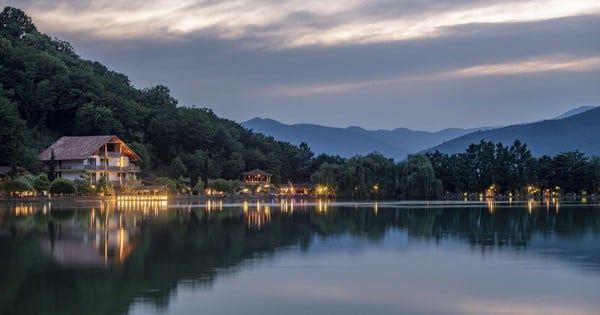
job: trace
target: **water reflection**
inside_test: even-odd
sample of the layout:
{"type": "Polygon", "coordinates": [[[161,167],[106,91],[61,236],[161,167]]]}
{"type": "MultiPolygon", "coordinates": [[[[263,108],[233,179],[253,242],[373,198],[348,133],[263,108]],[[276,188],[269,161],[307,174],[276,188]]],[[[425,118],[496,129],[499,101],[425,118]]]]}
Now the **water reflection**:
{"type": "MultiPolygon", "coordinates": [[[[292,289],[291,283],[301,284],[304,277],[327,280],[320,286],[342,285],[352,270],[336,270],[354,261],[361,275],[392,291],[405,290],[406,278],[391,283],[385,277],[379,282],[373,280],[381,276],[377,270],[392,264],[401,264],[424,282],[431,275],[422,273],[431,254],[435,257],[427,272],[467,272],[476,257],[490,257],[490,262],[507,257],[541,259],[545,270],[564,268],[586,274],[597,281],[600,273],[600,209],[594,205],[562,205],[554,199],[521,203],[489,200],[468,207],[464,205],[439,207],[432,203],[415,205],[399,203],[333,203],[327,200],[289,200],[255,201],[232,205],[213,200],[200,204],[171,207],[161,201],[97,202],[85,208],[64,208],[51,203],[29,204],[12,204],[0,214],[0,314],[126,314],[136,300],[151,308],[175,314],[180,305],[176,299],[183,283],[190,293],[205,287],[209,296],[213,285],[234,271],[259,272],[260,261],[285,257],[291,248],[306,254],[288,264],[301,266],[307,257],[335,268],[279,275],[277,270],[265,270],[261,272],[278,275],[282,281],[281,293],[292,289]],[[390,258],[386,249],[389,245],[397,251],[401,243],[429,254],[416,256],[413,262],[406,253],[390,258]],[[375,255],[366,254],[379,247],[375,255]],[[330,278],[339,272],[340,278],[330,278]],[[43,297],[32,301],[31,296],[43,297]],[[366,265],[358,264],[366,259],[366,265]]],[[[505,277],[522,277],[524,271],[521,265],[502,265],[505,277]]],[[[480,303],[472,302],[464,307],[476,309],[480,303]]],[[[501,278],[491,278],[490,284],[505,281],[501,278]]],[[[439,275],[437,285],[443,285],[444,276],[439,275]]],[[[424,299],[420,294],[413,299],[424,299]]]]}

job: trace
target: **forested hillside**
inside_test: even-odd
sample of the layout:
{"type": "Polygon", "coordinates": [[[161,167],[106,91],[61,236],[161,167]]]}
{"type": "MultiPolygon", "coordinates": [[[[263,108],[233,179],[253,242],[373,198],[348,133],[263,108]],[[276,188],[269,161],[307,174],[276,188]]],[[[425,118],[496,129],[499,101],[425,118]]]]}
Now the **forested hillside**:
{"type": "Polygon", "coordinates": [[[69,43],[40,33],[30,18],[20,9],[6,7],[0,14],[0,140],[0,165],[20,166],[36,172],[40,166],[36,156],[42,149],[63,135],[89,135],[116,134],[143,157],[145,173],[160,173],[171,176],[188,175],[192,177],[234,178],[244,170],[259,168],[273,172],[275,181],[308,180],[310,173],[308,169],[312,154],[307,146],[296,146],[248,131],[235,122],[217,117],[210,109],[178,105],[167,87],[161,85],[140,89],[133,87],[126,75],[108,69],[100,63],[80,58],[69,43]]]}

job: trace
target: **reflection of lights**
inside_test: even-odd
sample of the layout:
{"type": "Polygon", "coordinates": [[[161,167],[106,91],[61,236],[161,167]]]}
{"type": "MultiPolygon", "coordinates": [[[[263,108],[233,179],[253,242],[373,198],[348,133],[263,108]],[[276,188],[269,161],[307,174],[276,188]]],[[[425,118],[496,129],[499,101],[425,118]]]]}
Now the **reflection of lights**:
{"type": "Polygon", "coordinates": [[[26,216],[31,214],[35,212],[34,206],[33,205],[29,205],[22,204],[15,206],[14,211],[16,216],[26,216]]]}
{"type": "Polygon", "coordinates": [[[378,215],[378,205],[377,201],[374,205],[374,214],[377,215],[378,215]]]}
{"type": "Polygon", "coordinates": [[[208,212],[215,210],[222,210],[223,208],[223,201],[221,200],[218,201],[214,200],[207,200],[205,206],[205,207],[208,212]]]}
{"type": "Polygon", "coordinates": [[[531,215],[533,208],[535,201],[534,199],[529,199],[528,202],[528,210],[531,215]]]}
{"type": "Polygon", "coordinates": [[[122,261],[124,257],[123,256],[124,247],[125,241],[125,230],[124,228],[120,228],[117,235],[117,241],[119,249],[119,260],[122,261]]]}
{"type": "Polygon", "coordinates": [[[260,230],[263,225],[271,221],[271,214],[270,207],[265,205],[261,211],[261,207],[257,207],[257,209],[248,211],[245,210],[245,217],[248,227],[253,228],[260,230]]]}
{"type": "Polygon", "coordinates": [[[163,200],[168,200],[168,196],[166,195],[146,195],[142,196],[138,195],[120,195],[116,197],[117,201],[126,201],[124,200],[131,201],[144,201],[163,200]]]}
{"type": "MultiPolygon", "coordinates": [[[[150,199],[146,200],[142,199],[125,199],[123,200],[117,200],[116,205],[116,209],[124,211],[140,211],[147,215],[151,211],[156,215],[158,215],[160,211],[166,210],[169,202],[165,199],[150,199]]],[[[103,211],[104,204],[101,204],[101,211],[103,211]]],[[[107,207],[109,206],[107,202],[107,207]]]]}
{"type": "Polygon", "coordinates": [[[328,202],[320,199],[318,201],[318,211],[321,212],[327,212],[328,202]]]}
{"type": "Polygon", "coordinates": [[[493,198],[486,198],[486,201],[488,209],[490,213],[493,213],[495,209],[495,202],[493,198]]]}
{"type": "Polygon", "coordinates": [[[243,203],[243,208],[244,212],[248,212],[248,203],[249,202],[245,201],[243,203]]]}

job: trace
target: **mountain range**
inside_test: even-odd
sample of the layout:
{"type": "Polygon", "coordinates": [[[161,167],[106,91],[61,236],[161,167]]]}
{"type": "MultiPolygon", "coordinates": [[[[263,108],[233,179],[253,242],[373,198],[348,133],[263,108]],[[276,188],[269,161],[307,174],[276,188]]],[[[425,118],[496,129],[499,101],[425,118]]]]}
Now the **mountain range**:
{"type": "Polygon", "coordinates": [[[538,156],[546,154],[551,155],[565,151],[577,150],[592,155],[600,155],[600,144],[596,138],[600,138],[600,107],[582,106],[571,110],[553,119],[531,123],[501,127],[485,127],[470,129],[450,128],[434,132],[412,130],[407,128],[399,128],[391,130],[367,130],[356,126],[344,128],[330,127],[313,124],[285,124],[272,119],[256,118],[241,123],[244,127],[273,137],[278,140],[298,144],[305,141],[317,155],[323,153],[345,157],[367,154],[376,151],[397,160],[404,159],[407,154],[436,150],[447,153],[462,153],[469,144],[486,140],[503,143],[509,146],[516,138],[528,144],[533,154],[538,156]]]}
{"type": "Polygon", "coordinates": [[[527,144],[534,156],[548,155],[552,156],[562,152],[578,150],[588,155],[600,155],[600,106],[582,111],[578,110],[571,110],[572,115],[561,115],[558,119],[554,119],[531,123],[510,126],[466,134],[431,148],[430,151],[438,150],[445,153],[452,154],[462,152],[472,143],[477,143],[483,140],[510,145],[517,139],[527,144]]]}

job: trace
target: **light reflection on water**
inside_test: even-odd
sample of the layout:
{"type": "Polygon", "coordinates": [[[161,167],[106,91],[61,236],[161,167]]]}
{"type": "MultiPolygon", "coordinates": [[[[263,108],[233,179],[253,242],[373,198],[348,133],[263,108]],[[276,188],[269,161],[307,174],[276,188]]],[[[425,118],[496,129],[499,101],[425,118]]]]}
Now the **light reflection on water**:
{"type": "Polygon", "coordinates": [[[561,204],[555,200],[530,201],[432,202],[332,202],[328,200],[277,200],[251,201],[229,204],[217,199],[199,203],[154,201],[91,202],[85,205],[46,203],[0,204],[0,314],[144,314],[149,313],[182,314],[366,314],[596,314],[600,306],[597,290],[600,285],[600,208],[593,204],[561,204]]]}

